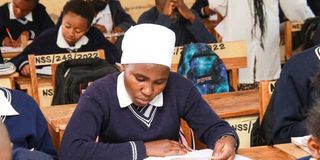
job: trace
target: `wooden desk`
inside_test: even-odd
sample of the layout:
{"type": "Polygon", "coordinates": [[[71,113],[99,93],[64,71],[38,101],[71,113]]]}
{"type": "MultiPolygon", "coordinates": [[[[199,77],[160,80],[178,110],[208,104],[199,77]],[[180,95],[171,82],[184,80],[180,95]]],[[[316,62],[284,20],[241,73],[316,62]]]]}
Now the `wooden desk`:
{"type": "Polygon", "coordinates": [[[15,72],[9,75],[6,75],[0,76],[0,85],[1,87],[5,87],[11,89],[15,89],[15,85],[14,80],[15,78],[19,77],[19,73],[15,72]]]}
{"type": "Polygon", "coordinates": [[[310,155],[310,154],[303,150],[299,148],[299,147],[292,143],[287,143],[285,144],[280,144],[274,145],[274,147],[294,157],[297,159],[302,157],[306,157],[306,156],[310,155]]]}
{"type": "Polygon", "coordinates": [[[270,146],[260,146],[258,147],[244,148],[240,148],[237,152],[237,154],[245,156],[252,159],[253,160],[271,160],[269,159],[276,160],[295,160],[296,158],[274,147],[270,146]]]}

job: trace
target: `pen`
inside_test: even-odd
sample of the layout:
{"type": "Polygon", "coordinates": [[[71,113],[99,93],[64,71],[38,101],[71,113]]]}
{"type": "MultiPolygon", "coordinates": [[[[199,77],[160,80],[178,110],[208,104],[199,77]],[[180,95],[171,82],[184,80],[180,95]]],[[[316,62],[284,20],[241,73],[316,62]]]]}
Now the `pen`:
{"type": "Polygon", "coordinates": [[[12,42],[13,40],[12,36],[8,27],[6,27],[6,31],[8,35],[11,40],[12,42]]]}

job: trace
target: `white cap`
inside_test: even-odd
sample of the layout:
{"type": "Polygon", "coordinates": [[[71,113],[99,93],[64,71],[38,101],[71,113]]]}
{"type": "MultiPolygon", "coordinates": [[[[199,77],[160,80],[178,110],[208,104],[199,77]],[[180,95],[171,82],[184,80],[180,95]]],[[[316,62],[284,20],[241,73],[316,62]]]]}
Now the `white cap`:
{"type": "Polygon", "coordinates": [[[171,69],[172,58],[174,50],[175,44],[175,36],[174,32],[167,28],[163,26],[154,24],[139,24],[128,29],[125,34],[122,43],[122,53],[121,62],[122,64],[143,63],[150,63],[159,64],[167,66],[171,69]]]}

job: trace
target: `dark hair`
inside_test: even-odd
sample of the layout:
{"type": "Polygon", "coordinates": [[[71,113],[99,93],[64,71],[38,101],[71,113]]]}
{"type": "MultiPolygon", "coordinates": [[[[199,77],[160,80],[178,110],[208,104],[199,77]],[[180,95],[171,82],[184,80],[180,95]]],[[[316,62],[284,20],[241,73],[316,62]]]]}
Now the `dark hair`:
{"type": "Polygon", "coordinates": [[[75,13],[76,14],[86,19],[87,21],[88,28],[90,27],[94,17],[94,11],[92,7],[88,2],[81,0],[70,0],[70,1],[66,3],[63,9],[63,16],[69,12],[75,13]]]}
{"type": "Polygon", "coordinates": [[[256,33],[255,29],[259,24],[259,28],[261,32],[260,39],[260,46],[264,49],[263,39],[265,34],[265,18],[264,5],[263,0],[253,0],[254,2],[254,25],[252,29],[251,28],[251,33],[252,35],[256,33]]]}
{"type": "Polygon", "coordinates": [[[96,14],[100,12],[100,11],[104,9],[109,2],[111,0],[87,0],[87,2],[89,2],[92,6],[96,14]]]}
{"type": "Polygon", "coordinates": [[[320,74],[317,74],[313,80],[312,87],[311,95],[313,100],[312,107],[309,111],[308,113],[307,120],[307,126],[310,133],[310,134],[318,139],[320,139],[320,74]]]}

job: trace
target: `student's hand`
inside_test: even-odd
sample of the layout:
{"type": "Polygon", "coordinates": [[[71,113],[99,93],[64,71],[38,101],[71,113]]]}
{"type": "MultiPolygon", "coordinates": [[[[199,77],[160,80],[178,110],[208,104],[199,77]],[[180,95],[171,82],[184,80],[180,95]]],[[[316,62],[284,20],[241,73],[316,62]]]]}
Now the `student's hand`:
{"type": "MultiPolygon", "coordinates": [[[[123,29],[117,26],[117,27],[114,28],[111,33],[113,34],[114,33],[120,33],[124,32],[123,29]]],[[[118,36],[114,36],[106,38],[113,44],[115,44],[118,38],[118,36]]]]}
{"type": "Polygon", "coordinates": [[[173,11],[176,7],[177,3],[176,0],[166,0],[165,5],[164,3],[163,8],[160,9],[160,11],[163,15],[171,17],[173,13],[173,11]]]}
{"type": "Polygon", "coordinates": [[[14,47],[15,48],[20,46],[20,45],[17,41],[9,39],[11,38],[9,37],[5,37],[2,43],[4,45],[2,46],[14,47]]]}
{"type": "Polygon", "coordinates": [[[182,144],[178,142],[165,139],[167,140],[159,140],[147,142],[144,143],[146,150],[147,157],[148,156],[154,156],[158,157],[159,156],[164,157],[162,156],[180,155],[186,154],[188,153],[188,149],[182,144]]]}
{"type": "Polygon", "coordinates": [[[94,26],[103,33],[107,33],[107,30],[104,25],[99,24],[95,24],[94,26]]]}
{"type": "Polygon", "coordinates": [[[112,29],[112,33],[120,33],[124,32],[122,28],[118,26],[116,27],[114,27],[113,31],[112,29]]]}
{"type": "Polygon", "coordinates": [[[192,23],[194,23],[196,17],[195,16],[191,10],[191,9],[188,8],[185,4],[183,0],[176,0],[177,4],[177,8],[179,12],[184,18],[188,20],[192,23]]]}
{"type": "Polygon", "coordinates": [[[211,158],[213,160],[233,160],[235,157],[235,149],[234,147],[236,142],[234,138],[231,136],[224,136],[217,141],[215,145],[213,154],[211,158]]]}
{"type": "Polygon", "coordinates": [[[209,8],[209,6],[205,6],[204,8],[203,6],[203,11],[205,15],[209,16],[215,13],[212,9],[209,8]]]}
{"type": "MultiPolygon", "coordinates": [[[[26,43],[27,43],[27,42],[30,38],[29,32],[27,31],[23,31],[18,38],[17,41],[20,47],[22,43],[22,38],[23,36],[26,37],[25,41],[26,39],[26,43]]],[[[26,45],[27,45],[27,44],[23,44],[26,45]]]]}
{"type": "Polygon", "coordinates": [[[30,76],[30,69],[29,64],[25,65],[24,65],[20,71],[20,73],[24,76],[30,76]]]}

